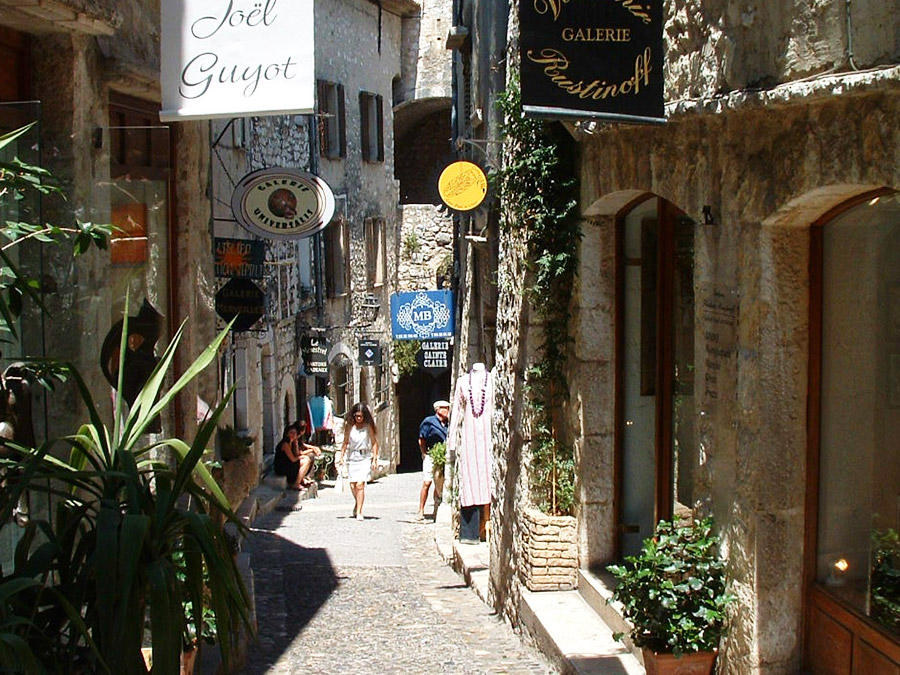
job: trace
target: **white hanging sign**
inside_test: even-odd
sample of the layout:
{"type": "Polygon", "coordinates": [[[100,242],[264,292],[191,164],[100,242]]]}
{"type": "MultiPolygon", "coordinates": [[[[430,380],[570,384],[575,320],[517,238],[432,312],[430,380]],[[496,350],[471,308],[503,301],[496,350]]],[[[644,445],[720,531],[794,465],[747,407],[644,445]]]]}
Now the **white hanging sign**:
{"type": "Polygon", "coordinates": [[[162,103],[161,120],[170,121],[264,115],[313,113],[315,88],[314,47],[314,0],[161,0],[161,65],[162,103]]]}

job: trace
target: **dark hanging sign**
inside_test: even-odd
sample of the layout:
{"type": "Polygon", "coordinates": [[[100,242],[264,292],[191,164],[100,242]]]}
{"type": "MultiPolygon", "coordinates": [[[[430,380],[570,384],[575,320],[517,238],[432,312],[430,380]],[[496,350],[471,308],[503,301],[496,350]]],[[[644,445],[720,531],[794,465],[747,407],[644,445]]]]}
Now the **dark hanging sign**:
{"type": "Polygon", "coordinates": [[[265,245],[263,241],[259,240],[220,238],[214,238],[214,270],[217,277],[248,279],[262,279],[264,275],[265,245]]]}
{"type": "Polygon", "coordinates": [[[382,361],[382,349],[380,343],[374,340],[359,340],[358,362],[360,366],[366,366],[381,365],[382,361]]]}
{"type": "Polygon", "coordinates": [[[521,91],[523,108],[526,114],[550,118],[593,117],[622,122],[664,122],[663,85],[662,0],[523,0],[520,4],[521,39],[521,91]]]}
{"type": "Polygon", "coordinates": [[[325,339],[317,336],[307,336],[302,338],[301,345],[302,356],[306,375],[311,376],[328,376],[328,364],[327,359],[328,345],[325,339]]]}
{"type": "Polygon", "coordinates": [[[450,340],[427,340],[422,342],[420,350],[416,353],[416,361],[420,368],[433,375],[438,375],[446,371],[450,368],[452,358],[452,354],[450,340]]]}
{"type": "Polygon", "coordinates": [[[225,321],[236,319],[231,330],[237,332],[248,331],[263,316],[265,308],[265,293],[253,282],[246,279],[231,279],[216,293],[215,304],[216,313],[225,321]]]}

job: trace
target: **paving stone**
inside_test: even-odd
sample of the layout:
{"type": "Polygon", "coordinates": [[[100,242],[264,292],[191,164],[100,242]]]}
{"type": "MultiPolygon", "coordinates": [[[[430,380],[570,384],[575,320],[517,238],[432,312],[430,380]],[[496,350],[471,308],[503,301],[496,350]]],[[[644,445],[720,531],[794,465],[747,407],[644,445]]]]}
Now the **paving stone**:
{"type": "Polygon", "coordinates": [[[465,582],[442,561],[435,545],[432,521],[415,522],[420,474],[389,475],[368,486],[363,522],[351,518],[352,498],[328,488],[320,490],[318,499],[305,500],[302,512],[275,511],[256,521],[245,547],[250,553],[254,574],[259,641],[250,647],[243,675],[343,674],[436,673],[451,675],[547,675],[557,672],[537,650],[525,642],[466,586],[465,582]]]}

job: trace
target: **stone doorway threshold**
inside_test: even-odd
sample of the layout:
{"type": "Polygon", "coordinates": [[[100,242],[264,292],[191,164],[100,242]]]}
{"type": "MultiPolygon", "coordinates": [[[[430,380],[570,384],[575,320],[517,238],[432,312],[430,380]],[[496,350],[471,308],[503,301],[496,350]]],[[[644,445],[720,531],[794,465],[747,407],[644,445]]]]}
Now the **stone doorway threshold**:
{"type": "MultiPolygon", "coordinates": [[[[645,675],[639,650],[633,654],[630,644],[614,641],[613,632],[627,632],[629,628],[613,605],[607,605],[606,600],[611,594],[611,576],[580,570],[578,590],[534,592],[523,589],[519,616],[522,627],[532,638],[539,649],[567,675],[645,675]]],[[[487,543],[463,544],[453,538],[448,510],[440,509],[435,524],[435,541],[441,555],[465,580],[482,601],[487,602],[489,579],[489,549],[487,543]]]]}

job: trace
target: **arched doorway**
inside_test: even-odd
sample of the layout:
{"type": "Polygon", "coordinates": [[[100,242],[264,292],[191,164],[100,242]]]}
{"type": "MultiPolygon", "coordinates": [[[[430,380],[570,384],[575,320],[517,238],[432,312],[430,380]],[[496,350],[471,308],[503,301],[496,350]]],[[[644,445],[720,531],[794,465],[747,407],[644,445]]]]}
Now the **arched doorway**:
{"type": "Polygon", "coordinates": [[[434,413],[433,402],[442,399],[449,400],[450,380],[449,370],[435,377],[420,369],[416,369],[412,373],[402,376],[397,386],[399,410],[399,418],[400,462],[397,468],[397,472],[413,472],[422,470],[422,460],[418,442],[419,425],[425,417],[434,413]]]}
{"type": "Polygon", "coordinates": [[[617,366],[616,462],[618,555],[631,555],[639,551],[642,541],[651,534],[657,521],[692,507],[695,498],[692,470],[698,463],[690,454],[696,453],[694,397],[694,221],[669,201],[647,194],[632,202],[619,213],[616,220],[617,274],[616,360],[617,366]]]}

